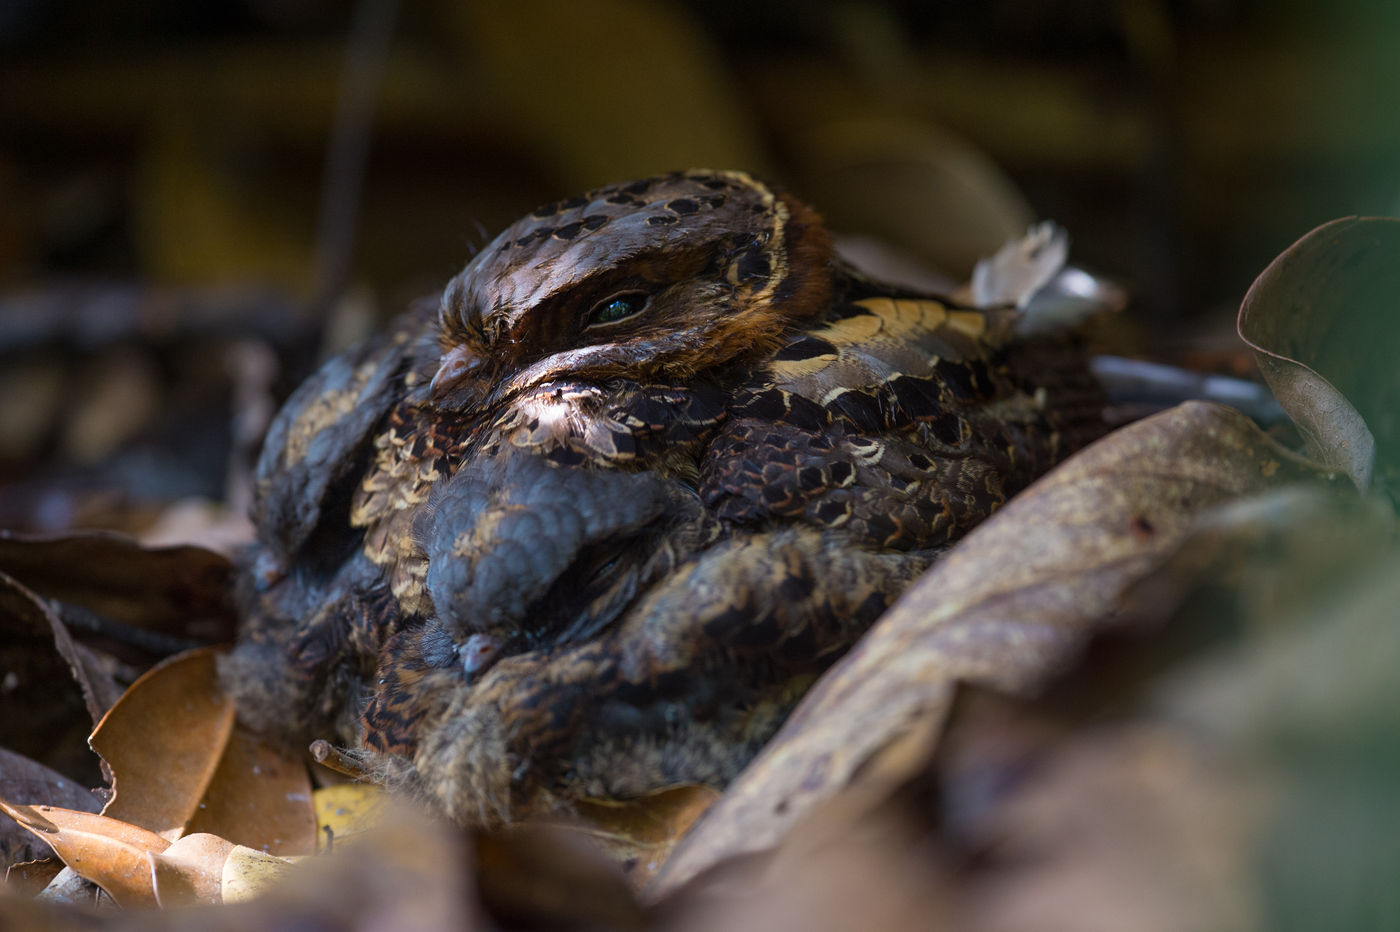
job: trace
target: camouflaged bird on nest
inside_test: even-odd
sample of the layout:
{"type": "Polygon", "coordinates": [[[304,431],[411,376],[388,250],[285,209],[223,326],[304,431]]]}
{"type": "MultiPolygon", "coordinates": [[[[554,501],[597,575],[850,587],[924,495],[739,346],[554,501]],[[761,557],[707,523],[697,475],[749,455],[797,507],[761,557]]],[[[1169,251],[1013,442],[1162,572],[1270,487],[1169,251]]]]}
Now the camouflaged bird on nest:
{"type": "Polygon", "coordinates": [[[836,261],[827,232],[812,209],[742,173],[692,171],[612,186],[542,208],[508,228],[446,286],[439,304],[410,311],[381,337],[331,360],[293,395],[271,428],[257,473],[257,551],[246,572],[246,626],[221,671],[249,724],[299,740],[323,737],[352,749],[378,775],[427,797],[457,821],[489,824],[568,806],[574,799],[635,797],[675,783],[725,784],[748,762],[808,687],[945,548],[1061,457],[1102,431],[1100,395],[1074,342],[1060,336],[1017,336],[1015,309],[976,310],[879,284],[836,261]]]}

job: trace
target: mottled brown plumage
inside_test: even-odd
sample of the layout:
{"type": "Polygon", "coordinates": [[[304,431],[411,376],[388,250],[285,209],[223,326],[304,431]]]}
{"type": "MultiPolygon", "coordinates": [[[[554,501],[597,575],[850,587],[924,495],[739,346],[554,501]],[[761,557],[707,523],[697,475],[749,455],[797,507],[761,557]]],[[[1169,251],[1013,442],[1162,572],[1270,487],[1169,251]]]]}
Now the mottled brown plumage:
{"type": "Polygon", "coordinates": [[[416,789],[460,821],[489,822],[537,813],[583,798],[625,798],[684,781],[723,785],[749,760],[813,679],[851,644],[942,549],[1100,427],[1098,392],[1071,340],[1016,337],[1013,309],[974,310],[874,283],[834,260],[826,231],[809,208],[738,172],[686,172],[601,189],[539,210],[508,228],[447,285],[439,305],[412,310],[382,337],[332,360],[291,398],[268,436],[256,485],[259,550],[248,571],[248,624],[224,671],[249,722],[299,738],[329,737],[356,750],[386,777],[416,789]]]}

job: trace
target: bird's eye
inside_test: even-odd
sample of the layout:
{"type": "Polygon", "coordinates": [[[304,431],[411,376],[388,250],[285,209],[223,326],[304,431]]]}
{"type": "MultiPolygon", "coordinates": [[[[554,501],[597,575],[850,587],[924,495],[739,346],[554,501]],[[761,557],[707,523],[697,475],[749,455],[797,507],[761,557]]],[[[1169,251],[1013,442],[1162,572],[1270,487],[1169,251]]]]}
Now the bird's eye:
{"type": "Polygon", "coordinates": [[[647,304],[647,294],[638,292],[616,295],[600,302],[589,313],[587,326],[593,326],[611,324],[641,312],[647,304]]]}

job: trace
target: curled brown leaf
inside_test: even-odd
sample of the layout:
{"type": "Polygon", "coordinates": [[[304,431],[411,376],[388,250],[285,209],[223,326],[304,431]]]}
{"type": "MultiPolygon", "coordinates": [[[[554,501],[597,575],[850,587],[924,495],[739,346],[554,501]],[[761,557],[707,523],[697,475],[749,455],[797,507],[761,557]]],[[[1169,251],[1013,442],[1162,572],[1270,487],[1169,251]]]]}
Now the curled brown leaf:
{"type": "Polygon", "coordinates": [[[1303,237],[1271,263],[1252,285],[1241,306],[1237,325],[1240,336],[1254,349],[1259,366],[1280,403],[1305,436],[1311,455],[1347,475],[1364,491],[1371,485],[1378,440],[1383,461],[1394,465],[1400,452],[1400,426],[1394,403],[1400,388],[1400,314],[1396,314],[1396,296],[1400,294],[1400,220],[1389,218],[1347,218],[1327,223],[1303,237]]]}
{"type": "Polygon", "coordinates": [[[214,649],[202,649],[185,653],[150,670],[136,682],[99,723],[88,743],[112,768],[114,796],[102,814],[152,830],[170,842],[185,834],[199,810],[232,733],[234,714],[233,703],[220,691],[214,667],[214,649]]]}
{"type": "Polygon", "coordinates": [[[48,806],[31,806],[12,804],[0,799],[0,810],[43,839],[66,864],[80,875],[98,884],[122,907],[157,905],[151,856],[165,851],[169,843],[159,835],[121,821],[90,813],[48,806]]]}

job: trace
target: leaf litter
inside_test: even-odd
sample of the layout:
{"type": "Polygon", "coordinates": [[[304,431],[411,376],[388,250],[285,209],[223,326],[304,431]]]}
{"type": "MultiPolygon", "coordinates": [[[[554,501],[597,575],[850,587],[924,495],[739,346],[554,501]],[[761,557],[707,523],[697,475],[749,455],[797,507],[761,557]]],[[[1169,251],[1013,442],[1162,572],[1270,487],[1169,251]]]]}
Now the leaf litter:
{"type": "Polygon", "coordinates": [[[243,888],[253,884],[243,872],[265,873],[266,857],[310,854],[315,847],[316,825],[309,773],[302,761],[290,759],[235,726],[232,703],[220,690],[214,668],[214,648],[189,652],[156,666],[135,683],[100,721],[89,742],[111,769],[113,794],[100,815],[50,806],[24,806],[0,798],[0,809],[49,845],[71,870],[101,887],[122,907],[222,902],[224,883],[243,888]]]}
{"type": "Polygon", "coordinates": [[[1378,453],[1387,483],[1400,459],[1400,418],[1396,406],[1400,385],[1395,361],[1400,358],[1400,317],[1394,309],[1400,289],[1400,219],[1355,217],[1337,220],[1317,228],[1285,251],[1259,276],[1244,299],[1238,317],[1239,335],[1254,349],[1259,368],[1285,410],[1302,431],[1313,457],[1350,476],[1363,491],[1370,487],[1378,453]]]}
{"type": "Polygon", "coordinates": [[[111,768],[114,796],[102,812],[108,817],[141,826],[172,842],[184,834],[198,811],[232,732],[234,717],[233,703],[218,689],[211,648],[179,656],[152,669],[138,680],[99,723],[88,742],[111,768]]]}

